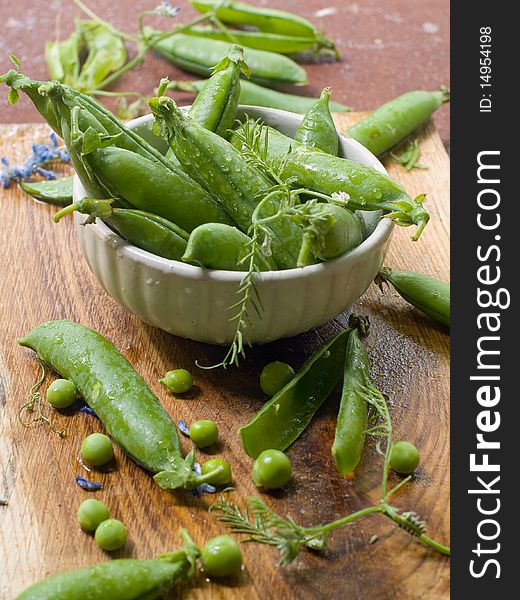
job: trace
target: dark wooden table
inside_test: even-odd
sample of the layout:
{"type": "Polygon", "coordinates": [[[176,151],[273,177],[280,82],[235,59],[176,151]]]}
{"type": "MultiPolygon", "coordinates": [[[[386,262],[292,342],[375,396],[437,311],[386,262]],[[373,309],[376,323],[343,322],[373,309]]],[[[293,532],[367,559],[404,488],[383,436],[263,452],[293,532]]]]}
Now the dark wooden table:
{"type": "MultiPolygon", "coordinates": [[[[333,85],[335,99],[362,111],[371,110],[391,98],[412,89],[435,89],[441,84],[449,85],[449,0],[430,0],[426,2],[413,2],[409,0],[362,0],[355,2],[344,0],[250,0],[254,3],[290,10],[302,15],[324,29],[337,43],[342,55],[342,62],[308,66],[310,85],[300,92],[315,96],[324,86],[333,85]]],[[[28,1],[0,0],[0,21],[2,25],[0,36],[0,73],[8,69],[7,51],[12,52],[18,56],[25,71],[35,78],[48,78],[43,53],[45,42],[53,37],[57,27],[62,38],[71,32],[74,17],[82,15],[72,0],[28,1]]],[[[161,77],[190,78],[158,57],[150,55],[142,66],[122,77],[112,89],[137,91],[149,95],[161,77]]],[[[87,0],[87,4],[100,16],[124,31],[135,32],[137,15],[140,10],[153,8],[160,0],[139,1],[87,0]]],[[[40,121],[27,101],[23,99],[23,107],[16,111],[0,110],[0,123],[40,121]]],[[[449,106],[443,106],[436,115],[435,124],[445,144],[449,138],[449,106]]],[[[196,14],[187,0],[171,1],[182,8],[178,22],[188,22],[196,14]]],[[[164,19],[157,22],[167,28],[173,21],[164,19]]]]}

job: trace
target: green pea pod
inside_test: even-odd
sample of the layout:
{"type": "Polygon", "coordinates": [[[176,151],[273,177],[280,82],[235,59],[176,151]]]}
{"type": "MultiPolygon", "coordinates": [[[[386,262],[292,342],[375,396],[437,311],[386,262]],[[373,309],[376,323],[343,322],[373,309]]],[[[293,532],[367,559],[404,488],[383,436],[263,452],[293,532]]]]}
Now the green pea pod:
{"type": "Polygon", "coordinates": [[[294,139],[310,149],[320,150],[330,155],[337,156],[339,149],[339,143],[337,131],[330,110],[329,104],[331,93],[331,88],[325,88],[322,92],[320,98],[312,108],[305,115],[295,134],[294,139]]]}
{"type": "Polygon", "coordinates": [[[435,320],[450,328],[450,288],[449,284],[430,276],[414,272],[405,272],[395,271],[384,266],[379,273],[379,281],[390,283],[405,300],[435,320]]]}
{"type": "Polygon", "coordinates": [[[175,584],[193,577],[195,561],[200,552],[196,545],[192,543],[177,552],[166,553],[156,558],[147,560],[127,559],[117,559],[74,570],[53,575],[33,585],[18,596],[15,600],[84,600],[152,600],[160,597],[175,584]]]}
{"type": "MultiPolygon", "coordinates": [[[[198,227],[191,232],[186,249],[182,260],[199,265],[206,268],[236,271],[242,271],[247,270],[244,260],[248,252],[251,239],[245,234],[236,228],[223,224],[208,223],[198,227]]],[[[276,264],[271,257],[262,257],[258,266],[260,271],[276,270],[276,264]]]]}
{"type": "MultiPolygon", "coordinates": [[[[181,33],[176,33],[160,39],[161,32],[145,29],[145,33],[152,47],[173,64],[189,72],[203,76],[208,76],[215,65],[220,61],[222,57],[227,55],[232,44],[222,41],[196,37],[181,33]]],[[[308,81],[305,70],[291,59],[285,56],[270,52],[246,48],[244,52],[244,59],[251,71],[251,79],[261,84],[275,86],[288,84],[301,85],[306,85],[308,81]]]]}
{"type": "Polygon", "coordinates": [[[241,428],[239,432],[245,452],[255,460],[262,451],[269,449],[285,450],[302,434],[319,408],[332,392],[340,378],[344,364],[347,341],[351,330],[349,329],[338,334],[321,346],[305,363],[301,369],[289,383],[270,399],[248,424],[241,428]]]}
{"type": "Polygon", "coordinates": [[[55,214],[53,218],[56,223],[67,214],[77,211],[90,216],[86,223],[94,222],[96,217],[100,218],[125,240],[142,249],[164,258],[172,260],[180,260],[186,249],[188,234],[174,224],[146,212],[132,209],[112,208],[112,200],[104,200],[88,198],[84,198],[78,202],[70,205],[55,214]]]}
{"type": "Polygon", "coordinates": [[[344,476],[351,475],[361,459],[368,422],[368,409],[369,405],[367,401],[372,393],[373,387],[370,377],[370,364],[366,350],[360,338],[360,333],[367,333],[368,321],[361,319],[357,328],[355,326],[348,339],[345,356],[342,394],[336,429],[335,437],[331,452],[335,460],[339,473],[344,476]]]}
{"type": "Polygon", "coordinates": [[[232,41],[245,47],[274,52],[281,54],[291,54],[311,49],[316,49],[316,40],[315,36],[299,37],[281,34],[256,31],[242,30],[223,30],[206,27],[199,27],[195,26],[185,31],[186,34],[191,35],[224,41],[232,41]]]}
{"type": "Polygon", "coordinates": [[[194,185],[187,185],[185,178],[181,177],[173,169],[167,170],[159,163],[122,148],[109,146],[97,149],[81,158],[110,192],[110,196],[126,200],[132,207],[158,215],[176,224],[189,233],[196,227],[206,222],[232,223],[231,219],[222,207],[192,179],[187,179],[194,185]]]}
{"type": "MultiPolygon", "coordinates": [[[[248,163],[233,146],[216,134],[200,126],[176,106],[173,100],[164,96],[151,99],[149,105],[156,119],[157,128],[168,142],[187,173],[202,185],[211,190],[242,231],[247,233],[251,225],[253,213],[259,202],[262,191],[266,196],[272,184],[253,166],[248,163]]],[[[269,223],[268,228],[272,233],[272,255],[279,268],[295,268],[302,239],[301,229],[288,219],[282,218],[269,223]]],[[[276,197],[266,206],[273,214],[277,212],[276,197]]]]}
{"type": "Polygon", "coordinates": [[[67,39],[60,42],[56,41],[47,41],[45,48],[45,57],[50,78],[67,84],[72,85],[76,82],[81,68],[80,56],[84,46],[82,34],[75,29],[67,39]]]}
{"type": "Polygon", "coordinates": [[[337,205],[326,203],[320,203],[312,200],[295,208],[297,213],[293,218],[303,226],[303,242],[298,259],[298,266],[302,267],[308,265],[312,261],[311,254],[324,261],[333,259],[343,255],[358,246],[363,240],[363,226],[359,216],[347,209],[337,205]]]}
{"type": "Polygon", "coordinates": [[[317,31],[315,27],[307,20],[291,13],[265,7],[253,6],[242,2],[214,0],[191,0],[192,4],[199,12],[204,13],[215,10],[215,14],[222,22],[245,26],[253,26],[261,31],[294,36],[313,37],[318,49],[323,48],[330,49],[337,55],[337,50],[333,42],[324,35],[317,31]]]}
{"type": "MultiPolygon", "coordinates": [[[[371,167],[342,158],[329,155],[322,152],[310,151],[294,140],[269,127],[264,130],[263,140],[267,140],[267,158],[277,169],[281,170],[280,174],[283,179],[291,178],[295,186],[330,196],[338,195],[337,200],[344,203],[351,211],[360,210],[370,211],[383,209],[387,218],[392,218],[397,225],[404,226],[417,225],[412,239],[417,241],[429,219],[429,215],[422,205],[425,198],[423,194],[412,200],[400,184],[371,167]]],[[[242,141],[238,135],[233,135],[230,142],[238,148],[242,148],[242,141]]],[[[248,123],[239,127],[238,131],[243,135],[248,123]]]]}
{"type": "Polygon", "coordinates": [[[20,187],[28,194],[37,200],[60,206],[66,206],[72,202],[73,176],[69,176],[53,180],[44,180],[35,182],[25,181],[20,181],[20,187]]]}
{"type": "MultiPolygon", "coordinates": [[[[282,92],[268,88],[263,87],[247,80],[242,80],[240,94],[239,103],[243,105],[251,105],[279,109],[297,113],[304,114],[314,106],[317,100],[313,98],[282,92]]],[[[199,93],[205,83],[205,80],[200,81],[173,81],[168,84],[168,88],[179,91],[199,93]]],[[[336,102],[331,101],[330,104],[330,109],[335,112],[350,112],[352,108],[336,102]]]]}
{"type": "Polygon", "coordinates": [[[25,337],[19,340],[19,344],[34,350],[42,362],[49,365],[64,378],[72,381],[85,401],[92,407],[111,436],[134,461],[152,473],[173,469],[176,458],[180,456],[179,441],[176,426],[143,379],[110,342],[94,330],[70,321],[49,321],[36,327],[25,337]]]}
{"type": "Polygon", "coordinates": [[[97,102],[88,96],[57,82],[40,82],[32,80],[13,70],[6,74],[5,82],[13,88],[27,93],[42,115],[59,135],[64,139],[74,167],[89,196],[100,198],[114,197],[122,200],[136,208],[159,214],[189,231],[203,222],[217,222],[232,223],[224,208],[219,206],[212,195],[136,133],[127,128],[97,102]]]}
{"type": "Polygon", "coordinates": [[[229,138],[229,131],[234,123],[240,95],[240,72],[244,72],[249,77],[250,71],[243,61],[243,49],[233,44],[228,52],[228,56],[220,61],[215,68],[212,75],[205,83],[190,109],[190,117],[206,128],[225,138],[229,138]]]}
{"type": "Polygon", "coordinates": [[[442,88],[439,92],[417,91],[411,91],[396,98],[381,106],[369,116],[353,125],[347,130],[347,134],[363,145],[375,155],[379,156],[390,150],[402,141],[429,118],[435,110],[450,98],[449,90],[442,88]]]}
{"type": "Polygon", "coordinates": [[[77,79],[73,86],[82,91],[96,90],[102,87],[104,80],[112,73],[123,67],[127,59],[126,47],[121,37],[115,33],[112,28],[98,22],[82,20],[78,22],[77,26],[85,41],[88,54],[77,79]]]}

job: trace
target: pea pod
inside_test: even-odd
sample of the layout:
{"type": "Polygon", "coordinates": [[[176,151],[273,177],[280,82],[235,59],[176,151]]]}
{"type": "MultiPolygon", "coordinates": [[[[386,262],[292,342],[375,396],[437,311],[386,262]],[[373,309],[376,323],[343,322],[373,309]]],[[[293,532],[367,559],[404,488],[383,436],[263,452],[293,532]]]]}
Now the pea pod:
{"type": "Polygon", "coordinates": [[[430,276],[414,272],[402,272],[383,267],[379,274],[379,281],[383,282],[390,283],[405,300],[435,320],[450,328],[450,288],[449,284],[430,276]]]}
{"type": "Polygon", "coordinates": [[[42,116],[60,137],[65,140],[74,167],[89,195],[94,197],[105,198],[111,194],[109,187],[113,185],[116,195],[118,187],[122,187],[138,199],[144,199],[145,203],[134,206],[154,213],[157,206],[166,207],[162,216],[188,229],[171,214],[170,207],[187,203],[196,208],[188,219],[196,223],[191,228],[203,222],[230,222],[230,218],[216,203],[212,196],[192,179],[179,167],[174,164],[138,134],[124,126],[113,114],[92,98],[58,82],[41,82],[33,80],[12,69],[2,77],[6,84],[16,90],[25,92],[33,102],[42,116]],[[109,160],[113,153],[108,152],[107,167],[109,175],[116,174],[117,180],[103,183],[84,158],[84,150],[89,149],[92,156],[96,147],[108,144],[116,148],[121,148],[137,155],[130,157],[128,153],[124,155],[129,170],[124,170],[109,160]],[[139,165],[138,156],[147,159],[143,164],[152,171],[139,172],[135,170],[139,165]],[[167,196],[161,201],[165,182],[169,182],[167,196]],[[133,182],[132,186],[127,185],[130,178],[133,182]]]}
{"type": "Polygon", "coordinates": [[[200,195],[201,186],[194,182],[193,186],[184,185],[184,180],[178,177],[176,171],[163,169],[161,164],[122,148],[107,146],[82,155],[82,159],[114,198],[122,198],[129,202],[131,206],[163,217],[189,232],[206,221],[215,222],[232,223],[231,219],[223,208],[207,193],[200,195]]]}
{"type": "MultiPolygon", "coordinates": [[[[196,37],[181,33],[177,33],[161,38],[162,33],[145,28],[145,34],[149,40],[150,45],[172,63],[181,68],[196,75],[207,76],[211,73],[211,69],[220,61],[222,57],[227,55],[232,44],[222,41],[196,37]]],[[[288,84],[306,85],[308,81],[305,70],[299,65],[288,57],[271,52],[246,48],[244,52],[244,59],[251,71],[251,80],[264,85],[276,86],[288,84]]]]}
{"type": "Polygon", "coordinates": [[[122,38],[113,31],[111,27],[94,21],[80,20],[76,26],[85,41],[88,54],[77,79],[72,86],[82,91],[96,90],[103,86],[104,80],[112,73],[123,67],[127,59],[126,47],[122,38]]]}
{"type": "Polygon", "coordinates": [[[29,195],[36,199],[50,204],[54,204],[60,206],[66,206],[72,202],[73,175],[66,177],[60,178],[53,180],[44,180],[35,182],[25,181],[20,181],[20,187],[29,195]]]}
{"type": "Polygon", "coordinates": [[[45,46],[45,58],[50,78],[67,84],[72,86],[77,79],[81,68],[80,57],[84,44],[82,34],[76,30],[65,40],[61,41],[48,41],[45,46]]]}
{"type": "MultiPolygon", "coordinates": [[[[18,596],[15,600],[76,600],[80,599],[97,600],[152,600],[160,597],[175,584],[193,577],[195,561],[200,552],[195,544],[191,543],[176,552],[166,553],[156,558],[147,560],[127,559],[118,559],[50,576],[33,585],[18,596]]],[[[181,536],[187,537],[182,531],[181,536]]]]}
{"type": "MultiPolygon", "coordinates": [[[[408,226],[413,224],[417,226],[412,239],[417,240],[429,220],[429,215],[422,205],[425,198],[423,194],[412,200],[400,184],[371,167],[342,158],[328,155],[322,152],[310,151],[300,144],[268,126],[263,133],[264,144],[267,143],[267,157],[281,171],[280,175],[284,179],[292,178],[294,186],[330,196],[334,194],[351,210],[384,210],[387,218],[392,218],[397,225],[408,226]]],[[[234,134],[230,142],[238,148],[242,148],[241,136],[234,134]]],[[[242,125],[237,131],[243,135],[246,127],[251,126],[250,122],[242,125]]]]}
{"type": "MultiPolygon", "coordinates": [[[[170,98],[162,96],[150,100],[149,105],[155,117],[158,129],[169,143],[180,162],[189,175],[212,191],[232,217],[239,228],[246,234],[249,230],[253,213],[259,202],[259,195],[264,191],[266,196],[272,184],[253,166],[248,163],[233,146],[221,137],[202,127],[181,111],[170,98]]],[[[302,239],[301,229],[290,220],[282,218],[270,223],[268,227],[272,233],[272,255],[279,268],[290,268],[295,266],[302,239]]],[[[273,214],[279,209],[274,197],[268,208],[273,214]]]]}
{"type": "Polygon", "coordinates": [[[346,349],[343,378],[343,385],[334,441],[332,448],[332,454],[335,459],[338,471],[342,475],[351,475],[361,459],[368,422],[368,404],[367,400],[374,389],[370,379],[370,365],[368,356],[360,337],[360,332],[364,334],[367,330],[368,322],[362,319],[349,335],[346,349]]]}
{"type": "Polygon", "coordinates": [[[236,113],[239,101],[240,89],[240,72],[244,72],[248,77],[250,73],[248,66],[243,63],[243,49],[233,44],[228,52],[228,56],[220,61],[215,68],[212,75],[205,83],[190,109],[190,117],[206,128],[225,138],[229,138],[229,131],[233,125],[236,118],[236,113]]]}
{"type": "MultiPolygon", "coordinates": [[[[247,80],[242,80],[239,103],[243,105],[247,105],[260,106],[304,114],[314,106],[317,100],[313,98],[282,92],[272,89],[263,87],[247,80]]],[[[179,91],[199,93],[205,82],[203,79],[198,81],[173,81],[169,83],[168,88],[179,91]]],[[[352,108],[336,102],[330,101],[330,109],[335,112],[350,112],[352,108]]]]}
{"type": "Polygon", "coordinates": [[[318,48],[326,48],[338,53],[334,43],[324,35],[317,31],[315,27],[307,20],[300,16],[287,12],[269,8],[249,5],[242,2],[214,0],[191,0],[192,4],[199,12],[204,13],[215,11],[215,15],[223,22],[244,26],[252,26],[264,32],[295,36],[313,37],[318,48]]]}
{"type": "Polygon", "coordinates": [[[186,34],[196,36],[225,41],[232,41],[245,47],[274,52],[281,54],[290,54],[312,49],[318,50],[318,45],[314,36],[295,36],[282,34],[257,31],[243,30],[223,30],[206,27],[199,27],[195,26],[185,31],[186,34]]]}
{"type": "Polygon", "coordinates": [[[35,351],[42,362],[48,365],[64,378],[72,381],[79,393],[100,419],[109,434],[135,462],[155,475],[154,479],[160,487],[171,489],[182,487],[192,489],[212,478],[216,471],[203,475],[196,474],[193,470],[195,460],[193,450],[183,459],[180,450],[177,429],[168,414],[142,378],[110,342],[97,332],[80,324],[65,320],[46,322],[36,327],[25,337],[19,340],[19,344],[35,351]]]}
{"type": "Polygon", "coordinates": [[[294,217],[303,227],[303,240],[298,259],[298,266],[302,267],[309,264],[311,254],[324,261],[336,258],[350,251],[359,245],[363,240],[363,226],[359,216],[347,209],[337,205],[326,203],[321,203],[311,200],[302,205],[296,207],[294,217]]]}
{"type": "Polygon", "coordinates": [[[320,98],[312,108],[306,113],[295,134],[294,139],[310,149],[320,150],[330,155],[337,156],[339,149],[339,143],[337,131],[330,110],[329,104],[331,93],[331,88],[325,88],[322,92],[320,98]]]}
{"type": "MultiPolygon", "coordinates": [[[[236,228],[223,224],[208,223],[198,227],[191,232],[182,260],[199,265],[206,268],[239,271],[247,270],[244,260],[248,253],[251,240],[248,236],[236,228]]],[[[276,270],[276,264],[271,257],[261,257],[258,267],[260,271],[276,270]]]]}
{"type": "Polygon", "coordinates": [[[340,378],[344,364],[347,341],[351,330],[349,329],[338,334],[324,344],[309,358],[291,381],[269,400],[250,422],[238,431],[245,451],[250,457],[255,458],[263,451],[269,449],[285,450],[302,434],[319,408],[332,392],[340,378]]]}
{"type": "Polygon", "coordinates": [[[187,247],[188,234],[171,222],[144,211],[120,208],[113,208],[111,200],[92,199],[87,197],[63,209],[54,215],[54,221],[57,222],[67,214],[76,211],[89,215],[86,223],[93,222],[98,216],[117,233],[130,243],[142,249],[164,258],[172,260],[180,260],[187,247]]]}
{"type": "Polygon", "coordinates": [[[402,141],[429,118],[438,107],[449,100],[449,90],[442,88],[439,92],[417,91],[411,91],[396,98],[381,106],[369,116],[353,125],[347,130],[347,134],[363,145],[375,155],[380,156],[391,149],[402,141]]]}

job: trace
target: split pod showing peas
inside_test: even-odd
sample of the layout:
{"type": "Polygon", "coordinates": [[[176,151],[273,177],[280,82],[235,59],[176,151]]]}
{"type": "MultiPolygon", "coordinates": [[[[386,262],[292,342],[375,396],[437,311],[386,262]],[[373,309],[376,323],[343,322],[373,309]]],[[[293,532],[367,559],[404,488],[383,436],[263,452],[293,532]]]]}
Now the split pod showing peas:
{"type": "Polygon", "coordinates": [[[435,320],[450,328],[450,288],[449,284],[430,276],[424,274],[413,272],[405,272],[395,271],[384,266],[380,271],[377,279],[378,283],[385,282],[391,284],[402,297],[408,302],[435,320]]]}

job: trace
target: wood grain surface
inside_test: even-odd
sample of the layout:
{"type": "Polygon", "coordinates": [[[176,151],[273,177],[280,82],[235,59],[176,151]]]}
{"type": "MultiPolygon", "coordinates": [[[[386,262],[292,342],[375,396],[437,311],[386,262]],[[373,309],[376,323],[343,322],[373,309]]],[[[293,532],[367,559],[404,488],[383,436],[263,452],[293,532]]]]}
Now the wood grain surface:
{"type": "MultiPolygon", "coordinates": [[[[70,219],[57,225],[50,220],[55,208],[36,203],[14,186],[0,192],[0,286],[0,495],[8,504],[0,507],[0,599],[11,600],[30,584],[49,574],[111,559],[76,524],[75,513],[80,502],[91,495],[74,484],[75,475],[87,475],[77,458],[84,435],[103,429],[94,417],[70,411],[54,414],[56,424],[69,432],[62,440],[42,426],[27,429],[19,423],[17,414],[38,371],[33,354],[15,341],[43,320],[69,318],[94,328],[113,341],[147,381],[174,419],[213,418],[219,425],[222,441],[216,451],[232,463],[236,487],[235,500],[242,501],[249,495],[261,495],[273,508],[305,525],[327,522],[378,500],[381,462],[369,443],[354,481],[339,478],[330,452],[339,400],[338,391],[325,403],[307,431],[289,450],[295,477],[285,490],[266,495],[257,491],[249,478],[252,462],[242,450],[236,432],[266,401],[257,383],[261,366],[273,359],[285,360],[298,368],[313,349],[345,325],[348,315],[341,315],[318,330],[251,350],[239,370],[200,371],[193,361],[214,362],[222,356],[223,349],[177,338],[147,325],[115,303],[97,283],[80,254],[70,219]],[[158,384],[158,378],[176,366],[192,370],[196,385],[186,398],[174,397],[158,384]]],[[[276,600],[283,599],[356,599],[371,600],[444,599],[449,597],[449,559],[426,548],[382,516],[373,516],[333,532],[328,549],[319,555],[305,550],[291,566],[279,568],[275,550],[257,545],[244,545],[245,569],[236,579],[216,584],[199,577],[194,587],[175,591],[167,598],[276,600]],[[370,545],[371,536],[378,535],[378,542],[370,545]]],[[[449,544],[449,338],[445,330],[407,305],[396,293],[371,287],[352,309],[357,313],[370,315],[372,327],[367,343],[379,387],[389,395],[397,439],[408,439],[420,447],[422,464],[412,483],[396,495],[395,503],[428,519],[428,535],[449,544]]],[[[112,515],[128,524],[129,544],[115,555],[148,558],[178,546],[177,531],[186,526],[198,543],[226,530],[206,509],[215,497],[159,490],[150,477],[116,449],[116,467],[112,472],[91,474],[106,487],[95,495],[109,506],[112,515]]],[[[436,131],[431,124],[421,132],[422,160],[430,169],[407,171],[389,163],[390,174],[403,183],[411,195],[426,191],[432,220],[418,243],[409,241],[410,230],[396,229],[385,264],[398,269],[422,271],[449,280],[449,161],[436,131]]],[[[0,155],[21,163],[34,141],[45,141],[49,130],[43,125],[0,126],[0,155]]],[[[336,118],[341,130],[358,118],[360,114],[345,114],[336,118]]]]}

